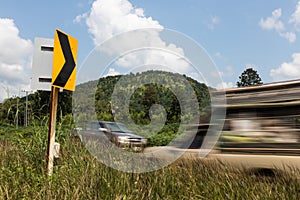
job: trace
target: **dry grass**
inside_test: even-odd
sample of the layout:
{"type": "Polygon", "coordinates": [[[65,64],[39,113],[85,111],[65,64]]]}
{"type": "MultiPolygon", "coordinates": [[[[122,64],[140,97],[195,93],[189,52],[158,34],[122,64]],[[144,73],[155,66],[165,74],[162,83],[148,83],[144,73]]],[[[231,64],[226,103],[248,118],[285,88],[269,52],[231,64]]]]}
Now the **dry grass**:
{"type": "MultiPolygon", "coordinates": [[[[78,140],[68,136],[61,141],[61,157],[55,162],[54,173],[51,178],[45,177],[45,160],[46,138],[47,132],[42,128],[32,127],[30,136],[26,137],[22,136],[23,132],[18,133],[16,137],[5,138],[5,137],[0,138],[0,199],[120,199],[290,199],[300,199],[300,185],[299,180],[287,174],[281,173],[276,173],[271,177],[258,176],[254,174],[239,171],[212,161],[202,161],[198,159],[181,159],[169,166],[154,172],[138,174],[128,173],[124,173],[105,166],[90,155],[83,147],[78,140]]],[[[27,130],[26,134],[31,131],[27,130]]]]}

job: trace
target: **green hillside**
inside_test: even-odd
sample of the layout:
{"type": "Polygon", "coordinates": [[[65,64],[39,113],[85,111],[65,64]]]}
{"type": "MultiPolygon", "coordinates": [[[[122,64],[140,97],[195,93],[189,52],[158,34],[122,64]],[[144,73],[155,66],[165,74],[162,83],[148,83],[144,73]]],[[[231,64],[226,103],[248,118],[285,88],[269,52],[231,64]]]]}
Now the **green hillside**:
{"type": "MultiPolygon", "coordinates": [[[[200,83],[189,77],[174,73],[158,71],[148,71],[146,72],[133,74],[103,77],[98,80],[85,83],[77,86],[74,98],[75,103],[76,117],[80,121],[79,126],[84,127],[88,122],[89,115],[94,116],[95,112],[98,120],[112,121],[116,120],[121,122],[126,120],[129,116],[139,126],[129,127],[139,134],[149,138],[149,145],[166,145],[176,136],[179,131],[179,126],[184,120],[187,121],[194,116],[205,115],[209,110],[210,100],[209,89],[205,84],[200,83]],[[145,127],[153,121],[160,123],[164,122],[165,118],[165,123],[161,130],[154,135],[150,134],[152,131],[145,127]],[[165,111],[157,110],[153,112],[151,109],[153,105],[160,105],[165,111]],[[193,93],[196,99],[191,98],[193,93]]],[[[193,121],[195,124],[199,121],[193,121]]]]}
{"type": "MultiPolygon", "coordinates": [[[[58,108],[58,121],[68,119],[68,122],[72,121],[72,110],[79,114],[78,119],[86,118],[87,115],[96,113],[98,120],[114,121],[113,112],[118,120],[130,115],[131,119],[137,124],[143,126],[147,125],[151,122],[151,118],[160,121],[164,121],[160,119],[166,119],[165,124],[161,133],[165,133],[169,139],[165,140],[165,135],[162,144],[167,144],[177,131],[180,123],[194,115],[205,115],[209,107],[210,102],[209,89],[205,84],[198,82],[187,76],[169,72],[155,71],[148,71],[146,72],[133,74],[103,77],[98,80],[91,81],[78,85],[75,92],[64,91],[59,93],[58,108]],[[164,108],[165,113],[159,111],[150,113],[152,105],[160,105],[164,108]],[[196,105],[190,93],[190,91],[196,96],[196,105]],[[125,104],[129,106],[129,114],[126,113],[125,104]],[[182,111],[185,107],[185,112],[182,111]]],[[[44,91],[39,91],[28,96],[28,112],[29,124],[44,122],[46,123],[49,115],[50,96],[50,92],[44,91]]],[[[21,98],[11,98],[6,100],[0,104],[0,117],[2,123],[14,125],[17,123],[21,126],[24,125],[25,97],[21,98]]],[[[135,130],[142,134],[148,136],[146,130],[135,130]]],[[[161,135],[155,137],[161,137],[161,135]]]]}
{"type": "MultiPolygon", "coordinates": [[[[95,94],[96,104],[96,109],[99,119],[106,120],[113,120],[110,101],[112,101],[113,92],[115,91],[116,100],[121,102],[115,102],[120,105],[125,103],[126,96],[133,86],[135,86],[134,91],[131,91],[132,95],[128,103],[131,116],[137,124],[147,124],[150,122],[149,111],[150,107],[154,104],[158,104],[163,106],[167,113],[167,123],[172,123],[180,121],[180,104],[177,97],[171,89],[174,88],[178,90],[179,88],[187,90],[186,84],[182,79],[182,75],[168,72],[149,71],[141,73],[133,74],[122,76],[111,76],[99,79],[97,90],[95,94]],[[115,88],[117,82],[119,88],[115,88]],[[161,82],[166,85],[160,84],[161,82]],[[150,84],[143,84],[148,83],[150,84]]],[[[184,76],[194,91],[198,101],[199,110],[203,115],[205,109],[209,104],[209,92],[207,86],[188,77],[184,76]]],[[[185,101],[187,101],[192,97],[185,97],[185,101]]],[[[188,104],[188,102],[183,103],[188,104]]]]}

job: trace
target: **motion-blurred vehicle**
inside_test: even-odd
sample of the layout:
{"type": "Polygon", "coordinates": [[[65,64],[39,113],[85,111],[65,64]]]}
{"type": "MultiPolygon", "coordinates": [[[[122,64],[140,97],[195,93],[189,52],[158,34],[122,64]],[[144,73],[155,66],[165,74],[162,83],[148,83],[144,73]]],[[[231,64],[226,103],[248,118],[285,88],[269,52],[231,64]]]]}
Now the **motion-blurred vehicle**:
{"type": "MultiPolygon", "coordinates": [[[[226,104],[215,108],[216,110],[220,108],[226,108],[226,116],[223,129],[219,139],[214,148],[214,150],[209,156],[217,158],[223,163],[227,163],[231,165],[240,166],[244,168],[256,169],[279,170],[291,172],[299,171],[300,167],[300,99],[299,93],[300,91],[300,79],[289,81],[272,83],[264,85],[225,89],[226,99],[226,104]]],[[[214,127],[214,124],[209,125],[214,127]]]]}
{"type": "Polygon", "coordinates": [[[131,150],[135,152],[142,152],[147,144],[147,138],[134,134],[133,131],[129,130],[123,123],[119,123],[106,121],[92,121],[87,128],[87,130],[92,131],[99,131],[104,133],[109,139],[114,144],[119,147],[127,150],[131,150]]]}

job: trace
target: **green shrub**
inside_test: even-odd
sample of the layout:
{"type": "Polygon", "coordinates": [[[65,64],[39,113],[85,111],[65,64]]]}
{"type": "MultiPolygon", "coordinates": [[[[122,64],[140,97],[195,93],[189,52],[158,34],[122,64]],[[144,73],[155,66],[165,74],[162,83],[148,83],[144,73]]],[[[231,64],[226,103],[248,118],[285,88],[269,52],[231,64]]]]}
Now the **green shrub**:
{"type": "Polygon", "coordinates": [[[169,144],[176,136],[176,134],[172,133],[160,133],[158,134],[157,134],[148,138],[148,144],[146,145],[151,146],[165,146],[169,144]]]}

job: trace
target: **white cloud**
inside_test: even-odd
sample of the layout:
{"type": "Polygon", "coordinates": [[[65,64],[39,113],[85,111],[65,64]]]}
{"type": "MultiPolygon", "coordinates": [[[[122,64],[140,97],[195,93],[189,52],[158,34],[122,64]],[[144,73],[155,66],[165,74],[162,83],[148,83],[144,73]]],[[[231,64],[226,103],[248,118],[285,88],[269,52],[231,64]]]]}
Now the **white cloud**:
{"type": "Polygon", "coordinates": [[[264,29],[270,30],[275,29],[277,31],[281,31],[285,29],[284,26],[283,22],[280,19],[280,18],[282,14],[282,10],[280,8],[278,9],[277,9],[272,12],[272,16],[267,18],[268,19],[261,19],[259,23],[260,27],[264,29]]]}
{"type": "Polygon", "coordinates": [[[286,39],[291,43],[295,42],[296,40],[296,34],[292,32],[286,32],[282,33],[279,33],[281,37],[285,38],[286,39]]]}
{"type": "Polygon", "coordinates": [[[288,32],[285,30],[285,26],[283,22],[280,19],[282,15],[282,10],[280,7],[272,12],[272,16],[265,19],[261,19],[259,23],[259,25],[262,29],[267,30],[275,30],[281,37],[286,39],[291,43],[295,42],[296,40],[296,34],[292,32],[288,32]]]}
{"type": "Polygon", "coordinates": [[[88,13],[86,13],[76,16],[74,20],[73,19],[73,23],[79,23],[88,16],[88,13]]]}
{"type": "Polygon", "coordinates": [[[298,31],[299,31],[300,19],[300,0],[297,4],[295,12],[293,13],[289,21],[291,24],[292,22],[298,31]]]}
{"type": "Polygon", "coordinates": [[[292,56],[293,60],[290,62],[285,62],[279,67],[270,71],[270,76],[276,81],[290,79],[296,79],[300,78],[300,53],[294,53],[292,56]]]}
{"type": "Polygon", "coordinates": [[[116,69],[112,68],[109,68],[108,73],[104,76],[113,76],[121,74],[120,73],[120,71],[119,73],[116,69]]]}
{"type": "Polygon", "coordinates": [[[132,4],[127,0],[109,0],[111,1],[103,0],[96,0],[92,5],[91,9],[89,13],[85,13],[76,17],[75,21],[78,22],[85,18],[89,31],[92,35],[95,44],[98,45],[107,39],[117,34],[128,31],[140,28],[163,28],[158,21],[154,20],[150,17],[146,17],[144,14],[144,10],[140,8],[134,8],[132,4]]]}
{"type": "MultiPolygon", "coordinates": [[[[189,64],[183,59],[184,55],[184,50],[171,43],[167,43],[159,36],[164,27],[157,21],[145,15],[143,8],[136,8],[127,0],[97,0],[93,3],[89,12],[76,17],[74,21],[79,22],[85,20],[89,32],[93,39],[95,46],[102,44],[96,49],[111,55],[115,55],[120,57],[114,62],[118,67],[125,68],[127,71],[131,69],[135,70],[139,67],[142,71],[159,65],[159,69],[169,71],[171,67],[173,71],[186,74],[193,70],[189,64]],[[121,55],[123,52],[131,51],[125,55],[121,55]],[[115,38],[111,40],[106,40],[112,38],[115,38]],[[127,32],[126,34],[119,34],[127,32]],[[146,29],[143,31],[140,29],[146,29]]],[[[125,71],[121,69],[117,71],[125,71]]]]}
{"type": "MultiPolygon", "coordinates": [[[[158,70],[161,70],[175,72],[185,74],[191,70],[191,68],[189,64],[186,60],[181,57],[184,53],[181,49],[175,49],[176,54],[170,51],[166,51],[163,49],[141,49],[143,50],[136,51],[126,55],[119,58],[116,62],[117,65],[128,69],[133,69],[138,70],[139,67],[140,71],[150,70],[154,68],[158,70]],[[181,52],[179,53],[176,52],[176,51],[181,52]]],[[[171,48],[169,47],[164,47],[167,48],[171,48]]]]}
{"type": "Polygon", "coordinates": [[[29,85],[29,75],[26,71],[32,66],[30,66],[32,51],[32,44],[31,40],[22,39],[19,35],[19,31],[12,19],[0,18],[0,50],[1,48],[0,55],[0,101],[7,97],[7,91],[9,90],[10,95],[19,93],[19,88],[23,89],[29,85]]]}

